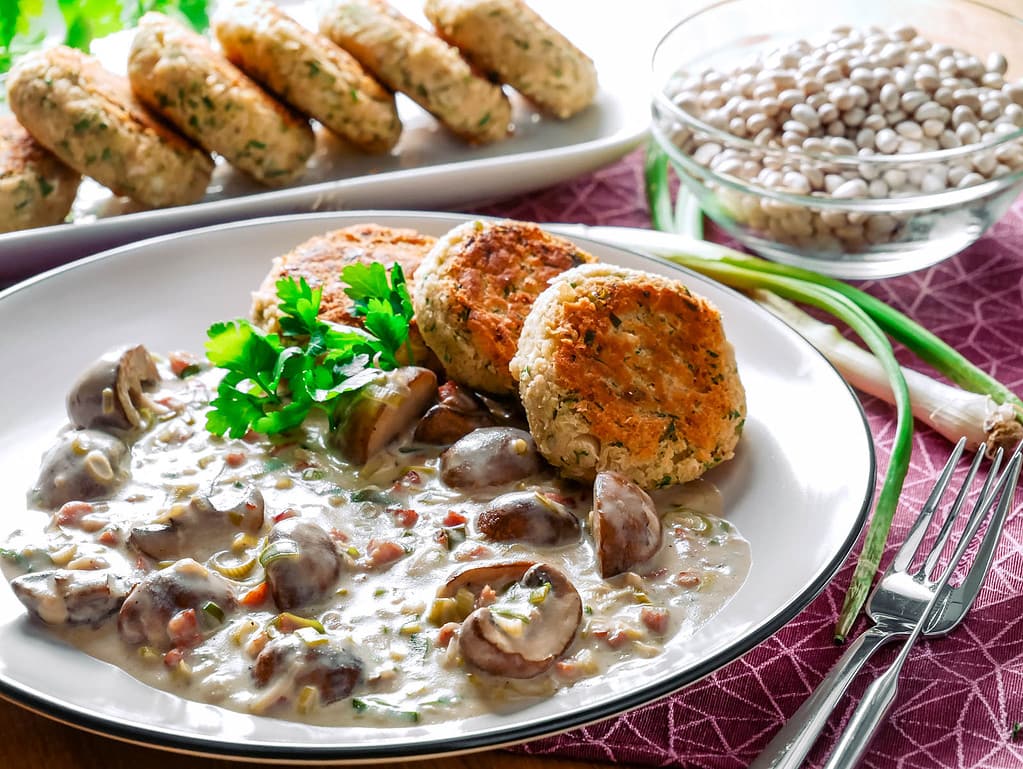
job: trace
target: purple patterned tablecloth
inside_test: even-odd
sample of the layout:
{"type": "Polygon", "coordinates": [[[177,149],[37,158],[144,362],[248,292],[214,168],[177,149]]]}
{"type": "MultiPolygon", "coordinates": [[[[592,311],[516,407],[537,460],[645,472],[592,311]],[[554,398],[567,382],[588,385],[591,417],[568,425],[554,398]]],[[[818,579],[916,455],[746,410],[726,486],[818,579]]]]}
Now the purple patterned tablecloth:
{"type": "MultiPolygon", "coordinates": [[[[899,697],[888,723],[883,726],[863,766],[874,768],[937,769],[1018,769],[1023,766],[1023,733],[1013,740],[1012,725],[1023,720],[1023,502],[1018,494],[991,574],[967,620],[948,638],[919,644],[904,670],[899,697]]],[[[851,557],[832,584],[787,626],[745,656],[681,692],[617,718],[519,748],[527,753],[656,765],[728,769],[747,766],[829,670],[843,650],[832,642],[833,625],[854,564],[851,557]]],[[[863,287],[937,333],[1016,392],[1023,392],[1023,197],[1000,224],[970,249],[934,268],[903,277],[865,283],[863,287]]],[[[543,192],[477,208],[473,212],[528,220],[647,227],[648,216],[643,196],[641,156],[637,153],[604,170],[543,192]]],[[[890,540],[900,542],[948,453],[948,442],[922,426],[917,430],[911,467],[890,540]]],[[[887,464],[895,411],[880,400],[866,399],[864,403],[877,448],[880,479],[887,464]]],[[[830,722],[808,765],[820,766],[869,680],[863,674],[830,722]]],[[[894,648],[882,652],[867,671],[877,673],[895,656],[894,648]]],[[[854,632],[866,627],[862,619],[854,632]]]]}

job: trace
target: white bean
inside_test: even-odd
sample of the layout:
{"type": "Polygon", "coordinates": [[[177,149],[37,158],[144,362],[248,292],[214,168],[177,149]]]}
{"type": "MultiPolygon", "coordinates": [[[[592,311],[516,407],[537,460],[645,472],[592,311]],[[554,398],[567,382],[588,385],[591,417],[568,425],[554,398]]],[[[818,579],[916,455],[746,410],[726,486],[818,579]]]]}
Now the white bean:
{"type": "Polygon", "coordinates": [[[813,108],[806,104],[797,104],[791,108],[791,114],[793,119],[804,124],[810,129],[816,128],[821,124],[817,112],[813,108]]]}
{"type": "Polygon", "coordinates": [[[895,131],[900,135],[909,139],[922,139],[923,133],[921,126],[915,122],[905,120],[895,125],[895,131]]]}
{"type": "Polygon", "coordinates": [[[940,137],[945,129],[945,124],[943,121],[936,119],[925,119],[921,125],[924,136],[934,138],[940,137]]]}
{"type": "Polygon", "coordinates": [[[986,68],[988,71],[1003,75],[1007,72],[1008,64],[1005,56],[999,52],[993,52],[987,57],[986,68]]]}
{"type": "Polygon", "coordinates": [[[848,199],[866,197],[868,193],[868,186],[866,182],[861,179],[853,179],[845,182],[838,187],[831,193],[833,197],[841,199],[848,199]]]}
{"type": "Polygon", "coordinates": [[[892,111],[899,107],[901,95],[897,86],[893,83],[889,82],[884,84],[880,91],[879,98],[879,102],[885,111],[892,111]]]}
{"type": "Polygon", "coordinates": [[[876,133],[875,144],[878,150],[885,154],[892,154],[896,152],[899,146],[899,137],[894,131],[889,128],[884,128],[876,133]]]}
{"type": "Polygon", "coordinates": [[[912,90],[903,94],[900,101],[901,108],[909,113],[913,113],[921,105],[928,101],[927,94],[920,90],[912,90]]]}
{"type": "MultiPolygon", "coordinates": [[[[726,71],[710,68],[673,77],[666,91],[676,106],[720,130],[753,142],[742,147],[723,149],[724,142],[681,128],[681,120],[665,126],[665,131],[698,163],[724,175],[752,180],[768,189],[781,189],[796,195],[829,195],[838,199],[886,199],[970,186],[1023,168],[1023,144],[1003,140],[1023,127],[1023,81],[1005,82],[1009,64],[1000,52],[989,53],[983,58],[925,38],[912,27],[856,29],[846,25],[817,47],[802,39],[726,71]],[[991,150],[951,159],[941,165],[912,162],[892,169],[871,161],[872,156],[911,155],[981,143],[993,143],[991,150]],[[828,154],[856,158],[856,166],[827,159],[828,154]],[[785,148],[785,153],[771,153],[770,148],[785,148]],[[797,161],[799,151],[809,156],[797,161]]],[[[748,225],[789,244],[838,247],[850,251],[903,236],[905,217],[857,212],[817,211],[762,196],[720,192],[722,202],[748,225]]]]}
{"type": "Polygon", "coordinates": [[[967,173],[960,181],[957,186],[959,188],[963,188],[982,183],[986,181],[985,177],[977,173],[967,173]]]}
{"type": "Polygon", "coordinates": [[[1005,96],[1014,103],[1018,105],[1023,105],[1023,81],[1012,83],[1008,83],[1002,87],[1002,91],[1005,96]]]}
{"type": "Polygon", "coordinates": [[[693,154],[693,159],[701,165],[708,166],[714,157],[722,151],[722,146],[716,143],[710,142],[700,146],[693,154]]]}

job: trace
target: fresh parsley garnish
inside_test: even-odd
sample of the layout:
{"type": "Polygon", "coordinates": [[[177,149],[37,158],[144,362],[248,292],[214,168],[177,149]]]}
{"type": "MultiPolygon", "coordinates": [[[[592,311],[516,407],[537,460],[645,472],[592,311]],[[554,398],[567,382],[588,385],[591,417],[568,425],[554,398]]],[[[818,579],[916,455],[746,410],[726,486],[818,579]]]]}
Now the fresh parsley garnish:
{"type": "Polygon", "coordinates": [[[381,264],[347,266],[341,274],[348,294],[355,303],[355,314],[364,318],[365,329],[340,326],[319,319],[322,288],[312,288],[305,279],[283,278],[276,285],[280,311],[280,334],[269,334],[242,319],[212,324],[207,332],[206,352],[211,364],[225,370],[207,416],[207,429],[214,434],[240,438],[250,430],[265,434],[280,433],[299,426],[315,408],[325,412],[333,430],[344,416],[344,398],[378,378],[380,371],[399,367],[398,354],[407,349],[412,307],[402,269],[395,263],[389,277],[381,264]]]}
{"type": "Polygon", "coordinates": [[[408,360],[411,361],[411,351],[408,347],[408,329],[413,316],[413,309],[403,270],[397,262],[393,264],[390,271],[390,281],[382,264],[373,263],[369,265],[359,264],[349,265],[342,270],[341,279],[349,286],[344,291],[354,302],[354,315],[364,318],[364,327],[381,342],[380,353],[391,368],[399,366],[395,356],[404,347],[408,360]]]}

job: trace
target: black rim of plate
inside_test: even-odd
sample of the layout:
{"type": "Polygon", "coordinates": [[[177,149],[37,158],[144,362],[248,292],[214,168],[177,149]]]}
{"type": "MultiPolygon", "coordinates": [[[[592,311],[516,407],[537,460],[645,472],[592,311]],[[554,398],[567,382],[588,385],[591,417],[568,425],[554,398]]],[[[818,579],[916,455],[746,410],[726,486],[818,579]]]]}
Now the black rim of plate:
{"type": "MultiPolygon", "coordinates": [[[[249,744],[171,734],[157,729],[129,725],[65,704],[46,695],[22,688],[0,675],[0,696],[41,715],[96,734],[139,745],[195,755],[296,763],[321,762],[350,763],[391,759],[426,758],[503,747],[552,736],[625,713],[658,700],[691,685],[737,659],[776,633],[821,594],[848,557],[865,523],[872,502],[876,477],[876,454],[868,420],[859,399],[830,362],[795,330],[738,292],[668,261],[574,234],[571,238],[618,250],[651,263],[703,279],[749,303],[782,333],[795,337],[832,370],[856,406],[866,435],[869,454],[867,487],[857,517],[846,538],[816,580],[806,586],[796,598],[752,632],[697,665],[619,696],[607,703],[574,709],[558,719],[529,723],[505,729],[394,745],[377,745],[371,742],[320,747],[306,744],[249,744]]],[[[424,218],[445,221],[495,218],[489,217],[439,212],[369,210],[273,216],[201,228],[152,238],[110,250],[52,269],[0,292],[0,299],[57,275],[94,262],[136,251],[141,253],[154,243],[176,238],[199,237],[217,230],[255,228],[315,219],[348,218],[424,218]]]]}

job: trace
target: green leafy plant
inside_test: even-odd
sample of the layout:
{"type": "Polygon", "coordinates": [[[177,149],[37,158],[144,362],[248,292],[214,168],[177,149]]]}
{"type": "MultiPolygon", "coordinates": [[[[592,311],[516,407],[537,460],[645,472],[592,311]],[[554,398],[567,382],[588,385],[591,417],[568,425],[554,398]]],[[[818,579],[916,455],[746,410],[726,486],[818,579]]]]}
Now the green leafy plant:
{"type": "Polygon", "coordinates": [[[356,301],[356,313],[365,317],[365,329],[339,326],[319,319],[322,289],[312,287],[303,279],[284,278],[276,284],[280,310],[280,334],[269,334],[242,319],[212,324],[207,332],[206,353],[212,365],[225,370],[205,426],[212,434],[241,437],[250,430],[265,434],[280,433],[299,426],[316,408],[326,413],[333,430],[343,416],[343,399],[379,377],[379,372],[399,367],[399,354],[407,349],[409,324],[413,313],[404,276],[399,265],[392,266],[389,277],[381,264],[347,266],[341,276],[348,285],[346,292],[356,301]]]}
{"type": "MultiPolygon", "coordinates": [[[[63,44],[88,52],[93,40],[135,26],[141,17],[149,11],[159,11],[179,18],[197,31],[204,31],[209,25],[208,0],[57,0],[57,6],[64,24],[63,44]]],[[[7,71],[17,57],[39,46],[47,36],[44,0],[0,0],[0,73],[7,71]]]]}

